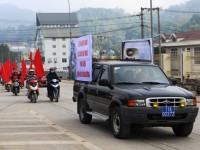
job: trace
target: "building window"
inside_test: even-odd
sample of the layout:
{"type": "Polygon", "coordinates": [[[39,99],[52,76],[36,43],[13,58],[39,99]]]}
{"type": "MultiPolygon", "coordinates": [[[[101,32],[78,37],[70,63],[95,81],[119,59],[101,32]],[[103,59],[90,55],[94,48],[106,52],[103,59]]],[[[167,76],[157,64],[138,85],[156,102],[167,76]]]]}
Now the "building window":
{"type": "Polygon", "coordinates": [[[54,58],[54,63],[57,63],[57,58],[54,58]]]}
{"type": "Polygon", "coordinates": [[[67,67],[63,67],[63,70],[67,70],[67,67]]]}
{"type": "Polygon", "coordinates": [[[56,41],[56,38],[54,37],[53,36],[52,41],[56,41]]]}
{"type": "Polygon", "coordinates": [[[52,61],[52,59],[50,58],[48,58],[48,63],[51,63],[52,61]]]}
{"type": "Polygon", "coordinates": [[[66,41],[66,38],[62,38],[62,41],[66,41]]]}
{"type": "Polygon", "coordinates": [[[166,42],[166,39],[162,37],[161,38],[161,42],[164,43],[166,42]]]}
{"type": "Polygon", "coordinates": [[[171,56],[175,56],[175,58],[178,54],[178,49],[171,49],[171,56]]]}
{"type": "Polygon", "coordinates": [[[74,28],[75,26],[75,24],[71,24],[70,27],[74,28]]]}
{"type": "Polygon", "coordinates": [[[172,42],[176,42],[177,40],[174,36],[172,39],[172,42]]]}
{"type": "Polygon", "coordinates": [[[56,48],[56,45],[51,46],[54,48],[56,48]]]}
{"type": "Polygon", "coordinates": [[[53,56],[56,56],[56,52],[53,52],[53,56]]]}
{"type": "Polygon", "coordinates": [[[171,74],[174,75],[179,75],[179,68],[180,68],[178,64],[177,66],[179,58],[178,51],[178,49],[174,48],[170,50],[171,62],[171,74]]]}
{"type": "Polygon", "coordinates": [[[190,48],[187,48],[187,52],[190,52],[190,48]]]}
{"type": "Polygon", "coordinates": [[[62,58],[62,62],[65,63],[67,62],[67,58],[62,58]]]}
{"type": "Polygon", "coordinates": [[[66,55],[66,52],[61,53],[64,55],[66,55]]]}
{"type": "Polygon", "coordinates": [[[194,60],[194,64],[200,64],[200,47],[196,47],[195,49],[194,47],[194,57],[195,55],[194,60]]]}
{"type": "Polygon", "coordinates": [[[62,45],[62,48],[66,48],[66,45],[62,45]]]}

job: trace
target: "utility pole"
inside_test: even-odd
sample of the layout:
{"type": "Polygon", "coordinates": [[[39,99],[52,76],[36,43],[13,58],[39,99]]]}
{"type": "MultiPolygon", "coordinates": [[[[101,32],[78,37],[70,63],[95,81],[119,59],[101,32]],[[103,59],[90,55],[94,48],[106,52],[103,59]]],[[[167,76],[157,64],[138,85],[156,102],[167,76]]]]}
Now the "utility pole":
{"type": "Polygon", "coordinates": [[[71,28],[71,16],[70,12],[71,14],[70,9],[70,4],[69,0],[67,0],[68,4],[69,14],[68,13],[69,17],[68,15],[69,19],[69,23],[70,35],[70,41],[72,37],[71,28]]]}
{"type": "Polygon", "coordinates": [[[161,48],[161,41],[160,36],[161,32],[160,27],[160,11],[159,13],[160,9],[159,8],[155,8],[157,9],[158,17],[158,31],[159,37],[158,35],[159,45],[159,63],[161,68],[163,68],[162,65],[162,61],[161,48]]]}
{"type": "MultiPolygon", "coordinates": [[[[153,41],[153,14],[152,10],[153,12],[152,7],[152,0],[150,0],[150,7],[151,21],[151,37],[153,41]]],[[[153,45],[153,44],[152,43],[152,45],[153,45]]]]}
{"type": "Polygon", "coordinates": [[[141,38],[144,39],[144,20],[143,22],[144,17],[142,16],[144,16],[143,12],[144,8],[141,7],[141,38]]]}

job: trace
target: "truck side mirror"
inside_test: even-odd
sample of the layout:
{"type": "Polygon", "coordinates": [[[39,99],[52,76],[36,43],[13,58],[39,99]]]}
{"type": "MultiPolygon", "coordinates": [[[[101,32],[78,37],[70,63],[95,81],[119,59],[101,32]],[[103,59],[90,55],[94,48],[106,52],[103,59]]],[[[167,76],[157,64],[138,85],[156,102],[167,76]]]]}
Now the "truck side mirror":
{"type": "Polygon", "coordinates": [[[110,84],[108,80],[109,79],[100,79],[99,81],[99,85],[102,86],[110,86],[110,84]]]}

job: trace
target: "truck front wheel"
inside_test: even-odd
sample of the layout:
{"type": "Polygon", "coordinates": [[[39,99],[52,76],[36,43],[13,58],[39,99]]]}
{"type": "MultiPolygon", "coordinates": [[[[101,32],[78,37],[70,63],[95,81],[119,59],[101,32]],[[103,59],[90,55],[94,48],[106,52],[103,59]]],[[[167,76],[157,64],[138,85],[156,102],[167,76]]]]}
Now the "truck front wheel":
{"type": "Polygon", "coordinates": [[[83,97],[82,99],[80,99],[78,106],[79,118],[81,123],[86,124],[90,123],[92,119],[92,115],[88,114],[87,113],[86,111],[88,108],[84,101],[83,97]]]}
{"type": "Polygon", "coordinates": [[[193,123],[188,123],[186,124],[182,124],[172,127],[173,131],[175,135],[185,137],[189,136],[193,129],[193,123]]]}
{"type": "Polygon", "coordinates": [[[111,113],[111,128],[112,126],[113,135],[117,138],[121,139],[129,137],[129,136],[131,132],[131,126],[123,123],[122,116],[121,118],[120,108],[118,107],[114,107],[111,113]]]}

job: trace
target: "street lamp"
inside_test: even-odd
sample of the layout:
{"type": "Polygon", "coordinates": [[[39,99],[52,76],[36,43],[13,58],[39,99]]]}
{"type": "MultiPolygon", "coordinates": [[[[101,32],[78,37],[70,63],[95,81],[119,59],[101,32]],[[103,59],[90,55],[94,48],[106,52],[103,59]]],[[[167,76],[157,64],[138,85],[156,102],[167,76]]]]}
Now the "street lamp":
{"type": "MultiPolygon", "coordinates": [[[[72,39],[71,35],[72,37],[71,32],[71,21],[70,16],[71,18],[70,14],[71,16],[70,11],[70,4],[69,0],[67,0],[68,4],[69,14],[69,22],[70,36],[69,34],[70,38],[69,43],[71,45],[71,37],[72,39]]],[[[70,61],[69,63],[69,79],[72,79],[72,66],[70,65],[70,61]]],[[[71,53],[71,49],[70,48],[70,53],[71,53]]],[[[72,46],[70,46],[70,47],[71,47],[72,46]]],[[[70,54],[70,55],[71,55],[71,54],[70,54]]]]}
{"type": "Polygon", "coordinates": [[[70,12],[70,4],[69,0],[67,0],[68,4],[69,12],[69,22],[70,34],[70,41],[71,39],[71,25],[70,12]]]}
{"type": "Polygon", "coordinates": [[[153,40],[153,20],[152,7],[152,0],[150,0],[150,12],[151,16],[150,14],[151,18],[151,37],[153,40]]]}
{"type": "MultiPolygon", "coordinates": [[[[152,8],[152,0],[150,0],[150,16],[151,16],[151,38],[152,38],[152,49],[154,54],[154,42],[153,42],[153,39],[154,37],[153,37],[153,14],[152,14],[152,9],[154,9],[152,8]]],[[[155,61],[153,60],[153,61],[155,61]]],[[[155,63],[153,62],[153,63],[155,63]]]]}

